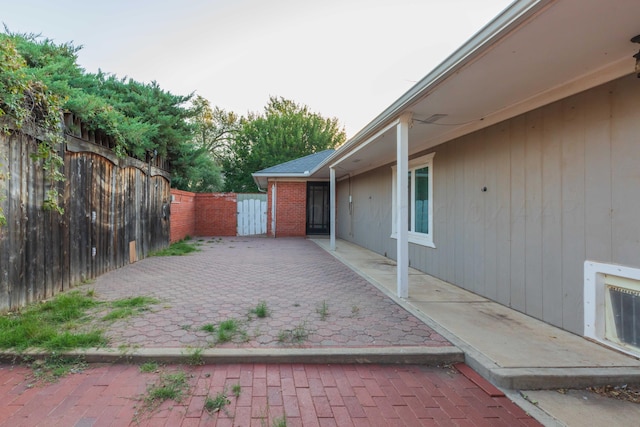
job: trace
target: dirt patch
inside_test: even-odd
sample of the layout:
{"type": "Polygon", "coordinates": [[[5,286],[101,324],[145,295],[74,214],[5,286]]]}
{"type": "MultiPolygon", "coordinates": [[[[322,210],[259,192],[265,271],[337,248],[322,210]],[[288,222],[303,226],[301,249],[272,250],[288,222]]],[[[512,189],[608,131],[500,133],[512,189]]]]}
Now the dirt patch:
{"type": "MultiPolygon", "coordinates": [[[[615,386],[611,385],[587,387],[586,390],[604,397],[625,401],[638,404],[640,401],[640,384],[625,384],[615,386]]],[[[558,393],[566,394],[568,389],[558,389],[558,393]]]]}
{"type": "Polygon", "coordinates": [[[588,391],[604,396],[615,399],[627,401],[635,403],[640,403],[640,384],[629,385],[625,384],[620,386],[614,386],[606,385],[608,386],[591,387],[587,388],[588,391]]]}

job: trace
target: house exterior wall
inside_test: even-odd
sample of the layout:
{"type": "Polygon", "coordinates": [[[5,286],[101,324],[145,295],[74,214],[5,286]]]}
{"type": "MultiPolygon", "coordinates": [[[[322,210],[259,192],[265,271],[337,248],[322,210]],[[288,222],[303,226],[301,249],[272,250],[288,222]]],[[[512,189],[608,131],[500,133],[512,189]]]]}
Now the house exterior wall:
{"type": "Polygon", "coordinates": [[[341,238],[350,241],[382,255],[391,257],[395,259],[395,240],[391,240],[392,212],[391,200],[392,188],[392,177],[390,165],[353,177],[339,181],[336,186],[336,235],[341,238]],[[351,203],[349,203],[349,195],[351,195],[351,203]]]}
{"type": "Polygon", "coordinates": [[[306,181],[283,181],[269,180],[268,187],[267,216],[267,234],[274,237],[302,237],[306,236],[306,191],[307,185],[306,181]],[[273,228],[273,194],[275,184],[275,234],[273,228]]]}
{"type": "MultiPolygon", "coordinates": [[[[628,76],[538,109],[472,134],[435,147],[434,170],[434,248],[409,244],[410,266],[579,335],[583,330],[584,260],[640,267],[640,130],[640,81],[633,76],[628,76]]],[[[391,174],[390,165],[337,183],[337,236],[395,259],[396,241],[391,238],[391,174]],[[353,203],[349,210],[348,197],[350,187],[353,203]]]]}

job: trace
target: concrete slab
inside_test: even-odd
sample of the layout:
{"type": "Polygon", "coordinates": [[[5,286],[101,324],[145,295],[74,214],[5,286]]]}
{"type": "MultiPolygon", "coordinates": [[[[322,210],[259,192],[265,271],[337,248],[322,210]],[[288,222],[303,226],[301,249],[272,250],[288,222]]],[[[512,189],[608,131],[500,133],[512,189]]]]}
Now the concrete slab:
{"type": "Polygon", "coordinates": [[[554,391],[540,391],[523,391],[522,394],[530,401],[556,419],[561,421],[562,425],[575,426],[630,426],[637,425],[640,418],[640,405],[632,403],[608,398],[583,390],[567,390],[565,394],[554,391]]]}
{"type": "Polygon", "coordinates": [[[410,300],[412,304],[450,332],[490,358],[500,367],[509,368],[532,367],[614,367],[627,366],[640,367],[640,361],[623,355],[570,333],[559,329],[498,304],[490,302],[452,303],[442,302],[438,303],[410,300]]]}
{"type": "MultiPolygon", "coordinates": [[[[394,261],[345,241],[338,241],[335,252],[331,253],[399,304],[418,317],[465,353],[465,362],[492,383],[507,390],[509,396],[517,400],[515,390],[565,388],[584,388],[590,385],[640,383],[640,364],[639,360],[555,327],[413,269],[409,271],[409,298],[401,299],[395,295],[396,279],[394,261]]],[[[529,405],[529,412],[546,425],[634,425],[639,417],[634,410],[630,419],[617,413],[630,407],[598,396],[584,396],[572,391],[565,396],[553,391],[538,392],[528,392],[539,403],[533,406],[522,399],[522,407],[529,405]],[[584,414],[583,409],[587,412],[602,411],[597,418],[584,414]]],[[[316,241],[322,247],[329,251],[328,242],[316,241]]]]}

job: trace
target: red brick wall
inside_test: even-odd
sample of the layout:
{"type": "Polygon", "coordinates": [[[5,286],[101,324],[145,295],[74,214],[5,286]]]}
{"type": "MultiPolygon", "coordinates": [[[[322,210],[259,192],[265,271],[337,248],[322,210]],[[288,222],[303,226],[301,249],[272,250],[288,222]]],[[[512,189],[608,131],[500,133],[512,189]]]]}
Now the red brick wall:
{"type": "Polygon", "coordinates": [[[179,190],[171,189],[172,200],[171,204],[170,229],[170,242],[172,243],[184,239],[187,235],[194,236],[196,228],[195,205],[195,193],[188,192],[179,190]]]}
{"type": "Polygon", "coordinates": [[[236,193],[202,193],[196,195],[196,235],[201,236],[236,236],[237,232],[237,197],[236,193]]]}
{"type": "MultiPolygon", "coordinates": [[[[174,242],[182,239],[186,236],[235,236],[237,232],[237,193],[193,193],[172,189],[171,193],[174,197],[171,206],[171,224],[170,241],[174,242]]],[[[288,182],[278,181],[276,193],[276,232],[275,237],[293,237],[306,236],[306,182],[288,182]]],[[[272,223],[272,187],[273,182],[269,182],[268,193],[267,220],[267,234],[273,236],[272,223]]]]}
{"type": "Polygon", "coordinates": [[[172,189],[170,194],[174,197],[171,206],[171,219],[170,242],[174,242],[189,236],[235,236],[237,232],[237,195],[233,193],[194,193],[172,189]]]}
{"type": "Polygon", "coordinates": [[[272,228],[272,198],[273,184],[276,184],[276,218],[275,237],[283,237],[306,236],[306,190],[307,186],[306,182],[288,182],[278,181],[276,182],[269,182],[268,191],[268,204],[267,231],[268,235],[274,236],[272,228]]]}

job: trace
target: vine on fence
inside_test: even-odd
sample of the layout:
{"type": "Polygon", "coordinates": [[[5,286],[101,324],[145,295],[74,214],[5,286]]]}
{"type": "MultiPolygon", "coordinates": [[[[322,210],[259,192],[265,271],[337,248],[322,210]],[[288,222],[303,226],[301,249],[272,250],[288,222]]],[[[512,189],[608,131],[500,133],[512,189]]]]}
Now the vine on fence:
{"type": "MultiPolygon", "coordinates": [[[[52,210],[62,214],[63,210],[59,202],[60,196],[57,189],[57,182],[66,179],[61,171],[63,160],[58,153],[58,148],[64,138],[61,127],[61,119],[62,103],[58,96],[52,93],[45,84],[29,75],[25,70],[27,66],[25,59],[20,55],[11,39],[3,36],[0,40],[0,119],[4,116],[19,130],[25,128],[30,129],[33,133],[42,132],[38,137],[38,144],[37,151],[31,155],[33,161],[40,162],[49,185],[43,204],[44,210],[52,210]]],[[[7,135],[12,132],[8,122],[4,122],[0,130],[7,135]]],[[[0,206],[0,225],[6,225],[6,218],[0,206]]],[[[5,177],[0,174],[0,194],[4,193],[4,185],[5,177]]],[[[6,196],[0,196],[0,203],[6,196]]]]}

